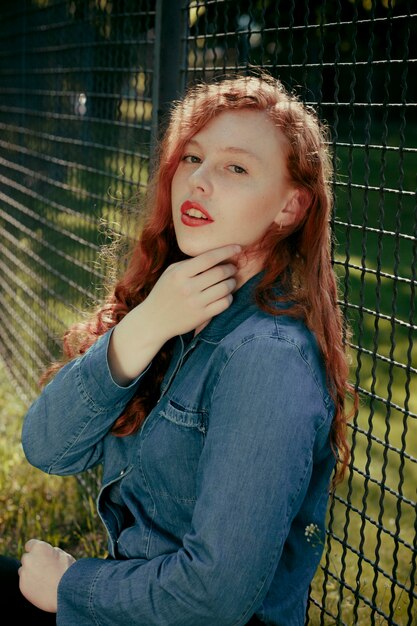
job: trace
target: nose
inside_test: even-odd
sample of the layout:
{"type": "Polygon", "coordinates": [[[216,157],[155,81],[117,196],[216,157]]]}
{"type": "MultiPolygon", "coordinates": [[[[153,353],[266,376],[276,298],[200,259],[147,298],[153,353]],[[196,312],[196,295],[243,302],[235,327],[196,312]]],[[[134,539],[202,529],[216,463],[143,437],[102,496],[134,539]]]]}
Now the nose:
{"type": "Polygon", "coordinates": [[[212,190],[212,178],[209,167],[206,163],[200,163],[193,171],[190,175],[189,180],[190,189],[193,191],[198,191],[205,195],[209,195],[212,190]]]}

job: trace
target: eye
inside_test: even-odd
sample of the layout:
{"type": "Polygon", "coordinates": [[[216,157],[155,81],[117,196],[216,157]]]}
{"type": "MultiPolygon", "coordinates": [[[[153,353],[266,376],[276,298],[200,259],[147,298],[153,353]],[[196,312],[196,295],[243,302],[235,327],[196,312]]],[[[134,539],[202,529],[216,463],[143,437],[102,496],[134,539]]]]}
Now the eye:
{"type": "Polygon", "coordinates": [[[182,161],[188,163],[194,164],[199,163],[201,163],[201,161],[200,157],[197,156],[192,154],[186,154],[182,157],[182,161]]]}
{"type": "Polygon", "coordinates": [[[234,165],[230,165],[229,168],[233,173],[238,174],[247,174],[247,171],[242,167],[238,165],[232,164],[234,165]]]}

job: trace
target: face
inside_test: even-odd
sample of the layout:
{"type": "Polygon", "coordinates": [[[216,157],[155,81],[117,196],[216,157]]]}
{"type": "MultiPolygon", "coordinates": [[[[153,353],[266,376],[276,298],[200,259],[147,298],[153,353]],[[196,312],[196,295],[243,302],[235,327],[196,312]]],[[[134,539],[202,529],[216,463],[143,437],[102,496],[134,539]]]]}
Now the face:
{"type": "Polygon", "coordinates": [[[210,249],[229,244],[238,244],[247,249],[261,239],[274,222],[287,227],[294,218],[288,209],[289,201],[294,191],[288,180],[285,154],[286,140],[265,113],[260,111],[241,110],[223,112],[193,136],[186,146],[172,181],[171,194],[174,229],[179,247],[187,256],[196,256],[210,249]]]}

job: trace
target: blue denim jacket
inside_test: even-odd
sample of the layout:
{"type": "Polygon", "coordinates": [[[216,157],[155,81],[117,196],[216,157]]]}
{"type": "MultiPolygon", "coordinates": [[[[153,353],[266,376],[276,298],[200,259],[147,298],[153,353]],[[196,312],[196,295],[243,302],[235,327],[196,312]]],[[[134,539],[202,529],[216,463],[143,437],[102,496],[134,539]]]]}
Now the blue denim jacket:
{"type": "Polygon", "coordinates": [[[110,330],[82,356],[64,366],[30,407],[24,421],[22,443],[29,462],[47,473],[65,475],[78,473],[103,463],[103,482],[98,498],[98,512],[108,532],[110,559],[82,558],[69,568],[59,583],[57,625],[62,626],[176,626],[244,625],[254,613],[267,624],[298,626],[304,625],[308,588],[319,562],[320,552],[306,538],[304,529],[314,523],[323,537],[329,482],[335,462],[328,439],[334,410],[316,340],[303,323],[286,316],[271,316],[259,310],[251,296],[258,274],[236,291],[231,307],[215,318],[194,338],[192,332],[177,338],[174,354],[162,385],[161,397],[138,433],[121,439],[108,432],[139,385],[146,385],[146,372],[127,387],[118,386],[112,379],[106,359],[110,330]]]}

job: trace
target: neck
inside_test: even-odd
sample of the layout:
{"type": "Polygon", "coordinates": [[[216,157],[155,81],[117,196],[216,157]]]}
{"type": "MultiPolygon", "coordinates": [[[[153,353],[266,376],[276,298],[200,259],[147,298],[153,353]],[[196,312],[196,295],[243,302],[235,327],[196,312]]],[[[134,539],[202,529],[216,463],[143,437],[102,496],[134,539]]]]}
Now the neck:
{"type": "MultiPolygon", "coordinates": [[[[234,293],[245,283],[256,274],[262,270],[263,266],[263,259],[254,255],[249,256],[243,253],[233,260],[235,261],[237,266],[237,271],[234,277],[236,281],[236,286],[232,293],[234,293]]],[[[194,337],[205,328],[211,320],[209,319],[198,327],[195,330],[194,337]]]]}
{"type": "Polygon", "coordinates": [[[253,256],[240,255],[237,259],[237,271],[234,277],[236,280],[236,286],[234,292],[238,290],[241,286],[256,274],[262,270],[263,266],[263,259],[259,257],[253,256]]]}

